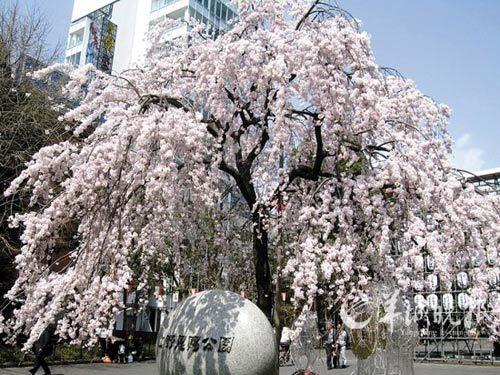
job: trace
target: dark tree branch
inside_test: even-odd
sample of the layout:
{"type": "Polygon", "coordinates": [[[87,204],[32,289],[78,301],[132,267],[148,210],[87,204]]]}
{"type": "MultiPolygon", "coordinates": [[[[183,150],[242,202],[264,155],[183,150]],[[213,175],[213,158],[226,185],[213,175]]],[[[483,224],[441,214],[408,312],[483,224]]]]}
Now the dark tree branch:
{"type": "Polygon", "coordinates": [[[291,185],[295,179],[299,177],[307,180],[316,181],[321,177],[331,177],[331,174],[327,173],[322,173],[321,168],[324,160],[326,156],[326,154],[323,148],[323,142],[322,138],[321,125],[315,125],[314,129],[316,142],[316,153],[314,162],[312,168],[311,166],[301,165],[298,166],[291,171],[289,175],[287,186],[291,185]]]}
{"type": "Polygon", "coordinates": [[[299,30],[302,25],[305,21],[311,14],[316,7],[320,1],[321,0],[319,0],[314,1],[314,2],[306,13],[300,20],[296,26],[295,30],[299,30]]]}
{"type": "Polygon", "coordinates": [[[269,135],[267,129],[263,129],[261,138],[259,144],[258,144],[251,150],[246,159],[245,164],[246,164],[250,167],[253,163],[256,158],[264,148],[266,144],[269,139],[269,135]]]}

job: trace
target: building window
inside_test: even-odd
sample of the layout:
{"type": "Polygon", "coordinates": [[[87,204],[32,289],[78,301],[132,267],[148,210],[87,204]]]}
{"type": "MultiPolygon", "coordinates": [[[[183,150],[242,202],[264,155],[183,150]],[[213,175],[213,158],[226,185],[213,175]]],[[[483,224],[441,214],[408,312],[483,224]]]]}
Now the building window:
{"type": "Polygon", "coordinates": [[[190,7],[190,17],[196,19],[197,21],[206,25],[208,25],[208,19],[196,10],[194,8],[190,7]]]}
{"type": "Polygon", "coordinates": [[[80,65],[81,53],[82,52],[79,52],[77,53],[67,57],[66,60],[67,63],[75,67],[77,67],[80,65]]]}
{"type": "Polygon", "coordinates": [[[221,12],[221,3],[217,1],[216,6],[216,17],[221,18],[220,16],[221,12]]]}
{"type": "Polygon", "coordinates": [[[151,7],[151,12],[157,11],[158,10],[166,6],[176,2],[180,0],[152,0],[151,7]]]}
{"type": "Polygon", "coordinates": [[[151,308],[150,306],[149,311],[149,323],[152,331],[154,332],[158,332],[161,326],[161,310],[156,308],[151,308]]]}
{"type": "Polygon", "coordinates": [[[68,48],[72,48],[77,46],[83,43],[84,30],[83,28],[79,30],[70,34],[68,45],[68,48]]]}
{"type": "Polygon", "coordinates": [[[228,9],[225,5],[222,5],[222,10],[221,19],[225,21],[226,21],[227,17],[227,13],[228,9]]]}

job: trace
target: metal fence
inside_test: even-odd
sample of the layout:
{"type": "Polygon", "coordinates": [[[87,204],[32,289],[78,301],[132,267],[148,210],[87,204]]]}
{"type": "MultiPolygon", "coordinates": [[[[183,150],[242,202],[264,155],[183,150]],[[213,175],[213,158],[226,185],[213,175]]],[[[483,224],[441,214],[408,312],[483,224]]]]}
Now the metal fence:
{"type": "Polygon", "coordinates": [[[438,359],[445,360],[470,361],[478,363],[494,363],[500,361],[498,343],[494,343],[487,338],[455,337],[454,338],[434,336],[421,337],[419,343],[415,349],[415,359],[424,361],[427,360],[434,360],[438,359]]]}

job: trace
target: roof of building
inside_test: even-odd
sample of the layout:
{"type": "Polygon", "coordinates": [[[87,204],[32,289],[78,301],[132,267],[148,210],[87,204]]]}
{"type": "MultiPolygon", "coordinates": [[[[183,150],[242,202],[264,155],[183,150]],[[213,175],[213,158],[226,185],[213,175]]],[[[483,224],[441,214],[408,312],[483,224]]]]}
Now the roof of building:
{"type": "Polygon", "coordinates": [[[499,179],[500,177],[500,167],[496,167],[498,168],[494,168],[486,170],[476,172],[470,177],[467,179],[471,182],[477,182],[487,180],[495,179],[499,179]]]}

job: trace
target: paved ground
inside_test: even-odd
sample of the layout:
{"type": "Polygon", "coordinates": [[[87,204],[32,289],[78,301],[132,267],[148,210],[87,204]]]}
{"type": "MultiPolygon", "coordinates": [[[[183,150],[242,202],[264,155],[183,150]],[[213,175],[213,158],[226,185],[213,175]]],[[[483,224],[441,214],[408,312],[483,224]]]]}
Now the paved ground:
{"type": "MultiPolygon", "coordinates": [[[[92,364],[65,366],[52,368],[53,375],[157,375],[156,363],[152,362],[142,362],[144,363],[122,364],[92,364]]],[[[444,364],[422,364],[418,363],[415,365],[416,371],[416,375],[494,375],[500,375],[500,367],[486,366],[442,365],[444,364]]],[[[350,375],[354,373],[355,367],[352,361],[347,369],[336,369],[329,371],[326,370],[324,359],[318,365],[319,374],[324,375],[350,375]]],[[[28,368],[17,368],[13,369],[0,369],[0,375],[11,375],[28,374],[28,368]]],[[[280,375],[291,375],[295,370],[292,365],[280,368],[280,375]]],[[[353,360],[349,354],[348,360],[353,360]]]]}
{"type": "MultiPolygon", "coordinates": [[[[429,364],[415,363],[415,375],[480,375],[500,375],[500,367],[486,366],[473,366],[455,365],[433,364],[429,364]]],[[[355,374],[355,360],[352,352],[348,351],[347,353],[348,367],[345,369],[339,369],[327,370],[325,356],[318,361],[316,369],[320,375],[348,375],[355,374]]],[[[292,375],[295,370],[294,366],[288,366],[280,368],[280,375],[292,375]]]]}

